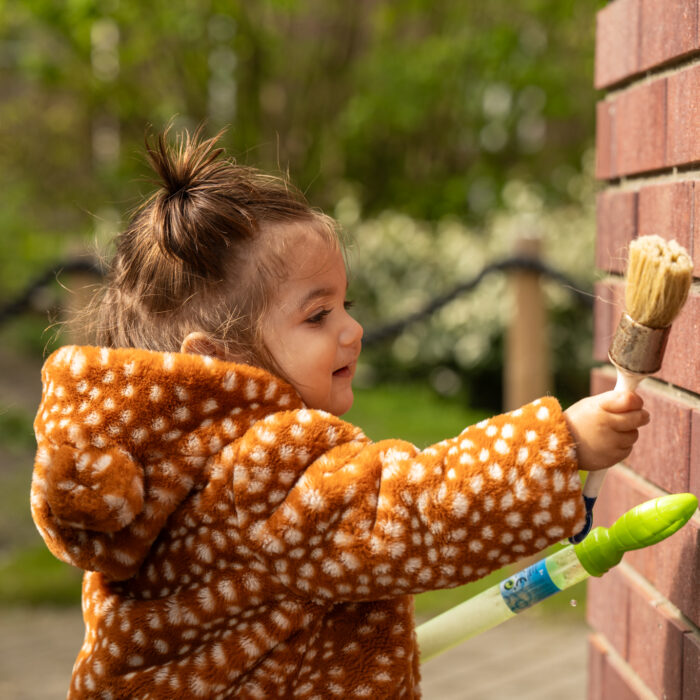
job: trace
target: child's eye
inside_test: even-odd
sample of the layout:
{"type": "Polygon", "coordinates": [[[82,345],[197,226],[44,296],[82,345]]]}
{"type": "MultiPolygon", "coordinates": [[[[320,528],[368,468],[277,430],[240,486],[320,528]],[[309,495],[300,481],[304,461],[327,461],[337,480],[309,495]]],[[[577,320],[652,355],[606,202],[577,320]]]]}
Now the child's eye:
{"type": "Polygon", "coordinates": [[[324,319],[331,313],[331,309],[322,309],[306,319],[306,322],[312,324],[317,325],[321,324],[324,319]]]}
{"type": "Polygon", "coordinates": [[[355,304],[354,300],[346,300],[344,303],[344,308],[346,311],[354,307],[356,305],[355,304]]]}

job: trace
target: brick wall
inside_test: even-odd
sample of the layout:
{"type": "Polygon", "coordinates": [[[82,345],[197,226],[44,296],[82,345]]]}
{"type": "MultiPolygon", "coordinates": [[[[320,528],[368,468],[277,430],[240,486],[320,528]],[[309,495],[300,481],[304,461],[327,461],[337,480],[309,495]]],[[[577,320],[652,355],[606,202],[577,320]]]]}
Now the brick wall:
{"type": "MultiPolygon", "coordinates": [[[[686,307],[674,324],[663,367],[657,379],[646,379],[639,391],[653,415],[629,459],[609,472],[596,509],[595,524],[608,525],[631,506],[665,493],[690,491],[700,496],[700,194],[700,0],[612,0],[597,15],[595,86],[602,91],[597,107],[596,173],[602,185],[598,196],[596,266],[607,275],[596,287],[594,356],[601,364],[606,362],[609,342],[623,308],[624,274],[627,244],[636,236],[655,233],[681,242],[695,258],[695,283],[686,307]]],[[[662,544],[626,555],[622,564],[601,579],[590,579],[587,616],[593,629],[589,642],[589,700],[665,699],[672,700],[700,699],[700,514],[696,514],[687,527],[662,544]]],[[[616,376],[610,366],[604,364],[592,373],[593,393],[613,388],[616,376]]]]}

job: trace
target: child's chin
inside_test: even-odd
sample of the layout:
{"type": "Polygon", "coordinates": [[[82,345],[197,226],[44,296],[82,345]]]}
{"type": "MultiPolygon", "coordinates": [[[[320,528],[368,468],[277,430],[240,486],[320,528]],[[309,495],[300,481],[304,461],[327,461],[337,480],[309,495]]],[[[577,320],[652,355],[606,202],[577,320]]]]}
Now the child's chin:
{"type": "Polygon", "coordinates": [[[351,408],[353,404],[354,400],[354,396],[352,392],[350,392],[349,397],[341,401],[336,402],[333,408],[330,412],[337,416],[341,416],[348,412],[351,408]]]}

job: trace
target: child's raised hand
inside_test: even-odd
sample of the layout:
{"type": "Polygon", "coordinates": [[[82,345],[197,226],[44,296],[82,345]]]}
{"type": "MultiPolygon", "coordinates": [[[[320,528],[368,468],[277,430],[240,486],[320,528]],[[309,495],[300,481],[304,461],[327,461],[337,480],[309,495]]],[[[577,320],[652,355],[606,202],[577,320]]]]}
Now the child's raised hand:
{"type": "Polygon", "coordinates": [[[649,413],[643,407],[643,400],[637,394],[627,391],[611,391],[582,399],[563,412],[570,431],[576,443],[580,469],[591,471],[608,468],[627,457],[638,437],[638,429],[650,422],[649,413]]]}

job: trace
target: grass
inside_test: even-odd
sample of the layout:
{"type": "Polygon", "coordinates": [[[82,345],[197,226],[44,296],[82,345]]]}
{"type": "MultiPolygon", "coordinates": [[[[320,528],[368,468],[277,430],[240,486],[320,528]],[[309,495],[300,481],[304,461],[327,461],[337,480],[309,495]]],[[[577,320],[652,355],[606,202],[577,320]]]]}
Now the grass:
{"type": "Polygon", "coordinates": [[[464,428],[486,417],[488,413],[467,407],[456,401],[444,398],[435,393],[429,386],[420,384],[391,384],[355,390],[355,401],[353,407],[343,418],[361,427],[373,441],[389,438],[405,439],[422,448],[446,438],[459,434],[464,428]]]}
{"type": "Polygon", "coordinates": [[[35,445],[32,418],[24,412],[14,407],[8,407],[0,405],[0,444],[6,449],[15,453],[34,449],[35,445]]]}
{"type": "Polygon", "coordinates": [[[32,521],[29,508],[30,483],[34,453],[36,446],[32,427],[33,415],[17,406],[0,405],[0,606],[39,605],[75,605],[80,603],[81,572],[55,558],[48,550],[40,538],[32,521]]]}
{"type": "Polygon", "coordinates": [[[82,572],[56,559],[42,543],[17,551],[0,566],[0,605],[10,606],[27,605],[78,605],[80,601],[80,591],[82,572]]]}

